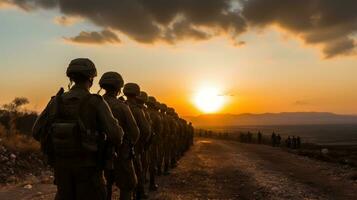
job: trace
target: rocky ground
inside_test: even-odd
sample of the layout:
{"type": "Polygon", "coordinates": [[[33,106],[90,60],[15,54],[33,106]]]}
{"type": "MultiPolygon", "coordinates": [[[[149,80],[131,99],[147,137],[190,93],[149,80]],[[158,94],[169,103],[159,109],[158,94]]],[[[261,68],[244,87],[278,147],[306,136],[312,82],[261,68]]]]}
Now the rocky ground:
{"type": "Polygon", "coordinates": [[[0,185],[15,184],[23,181],[25,177],[37,177],[41,175],[44,171],[48,170],[44,163],[40,152],[22,152],[10,150],[4,146],[0,145],[0,185]]]}
{"type": "MultiPolygon", "coordinates": [[[[171,200],[182,199],[186,200],[203,199],[221,199],[225,200],[234,199],[290,199],[294,200],[307,199],[356,199],[357,193],[357,183],[354,178],[357,173],[356,169],[349,166],[318,161],[286,152],[279,149],[264,145],[244,144],[234,142],[210,139],[199,138],[191,149],[180,162],[178,167],[172,171],[170,176],[159,177],[160,191],[150,194],[150,199],[171,200]]],[[[42,175],[32,176],[33,180],[20,184],[11,184],[0,188],[0,199],[4,200],[11,199],[53,199],[55,188],[50,183],[49,175],[44,171],[42,175]]]]}

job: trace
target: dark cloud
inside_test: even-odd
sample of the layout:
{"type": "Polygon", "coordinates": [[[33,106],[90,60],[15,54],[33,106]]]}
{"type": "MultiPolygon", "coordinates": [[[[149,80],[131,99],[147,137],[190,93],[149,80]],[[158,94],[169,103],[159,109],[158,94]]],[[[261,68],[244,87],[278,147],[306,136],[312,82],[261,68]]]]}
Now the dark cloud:
{"type": "Polygon", "coordinates": [[[235,36],[245,30],[245,23],[240,14],[231,10],[231,0],[104,0],[102,1],[96,0],[9,0],[25,10],[32,10],[36,8],[58,8],[64,15],[80,17],[87,19],[99,26],[119,31],[140,42],[149,43],[162,40],[172,43],[178,40],[191,39],[207,39],[216,34],[224,32],[229,33],[235,36]]]}
{"type": "Polygon", "coordinates": [[[18,6],[23,9],[28,11],[36,9],[40,7],[43,8],[47,9],[56,7],[59,0],[3,0],[9,2],[10,2],[18,6]]]}
{"type": "Polygon", "coordinates": [[[277,25],[301,37],[306,43],[320,46],[327,59],[339,55],[350,54],[354,52],[356,48],[355,34],[357,30],[357,0],[351,0],[102,0],[4,0],[9,1],[26,10],[33,10],[37,8],[49,9],[54,8],[59,9],[66,17],[79,17],[89,20],[99,26],[104,28],[118,31],[139,42],[148,43],[153,43],[157,41],[165,41],[171,43],[187,39],[204,40],[223,33],[234,39],[250,27],[266,27],[272,25],[277,25]]]}
{"type": "Polygon", "coordinates": [[[104,30],[100,32],[88,32],[84,31],[80,32],[80,34],[74,37],[66,38],[64,38],[65,40],[76,43],[93,44],[115,43],[119,43],[121,42],[117,35],[111,31],[109,30],[104,30]]]}
{"type": "Polygon", "coordinates": [[[352,53],[356,48],[356,43],[353,38],[353,34],[355,34],[357,30],[357,0],[270,0],[242,0],[243,4],[243,14],[249,25],[264,27],[269,25],[276,24],[294,33],[303,38],[306,43],[311,44],[318,44],[323,46],[323,52],[327,58],[330,58],[339,55],[352,53]]]}

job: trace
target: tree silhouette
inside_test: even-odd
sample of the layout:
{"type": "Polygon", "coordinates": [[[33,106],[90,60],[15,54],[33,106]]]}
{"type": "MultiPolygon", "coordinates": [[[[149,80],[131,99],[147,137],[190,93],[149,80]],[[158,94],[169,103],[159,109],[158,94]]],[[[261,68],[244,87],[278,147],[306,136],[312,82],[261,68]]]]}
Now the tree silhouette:
{"type": "Polygon", "coordinates": [[[23,97],[16,97],[14,100],[7,104],[5,104],[2,106],[4,110],[8,111],[9,117],[9,130],[8,135],[11,133],[16,133],[17,131],[16,124],[16,120],[19,116],[21,107],[29,103],[29,101],[27,98],[23,97]]]}

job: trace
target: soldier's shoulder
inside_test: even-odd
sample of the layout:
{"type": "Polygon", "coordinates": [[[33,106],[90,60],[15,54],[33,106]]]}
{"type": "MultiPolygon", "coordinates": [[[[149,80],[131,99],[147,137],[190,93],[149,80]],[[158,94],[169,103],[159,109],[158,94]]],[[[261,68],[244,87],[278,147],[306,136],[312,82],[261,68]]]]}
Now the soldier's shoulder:
{"type": "Polygon", "coordinates": [[[129,108],[129,105],[124,101],[117,99],[117,101],[116,102],[119,107],[124,108],[129,108]]]}
{"type": "Polygon", "coordinates": [[[92,98],[95,98],[99,100],[103,101],[103,97],[101,95],[97,94],[91,94],[92,98]]]}
{"type": "Polygon", "coordinates": [[[90,94],[90,96],[88,98],[89,103],[95,106],[99,106],[100,104],[105,103],[104,99],[101,95],[95,94],[90,94]]]}

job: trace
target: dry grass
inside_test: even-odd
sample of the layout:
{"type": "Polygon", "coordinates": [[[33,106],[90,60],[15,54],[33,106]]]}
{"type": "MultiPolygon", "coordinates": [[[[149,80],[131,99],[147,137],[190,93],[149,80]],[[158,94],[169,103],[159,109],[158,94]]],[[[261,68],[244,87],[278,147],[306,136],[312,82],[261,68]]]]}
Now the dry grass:
{"type": "Polygon", "coordinates": [[[0,140],[1,138],[0,144],[4,146],[8,149],[12,151],[23,152],[35,152],[39,151],[40,147],[40,144],[32,138],[28,136],[18,133],[16,133],[6,134],[7,130],[2,126],[0,124],[0,140]]]}

